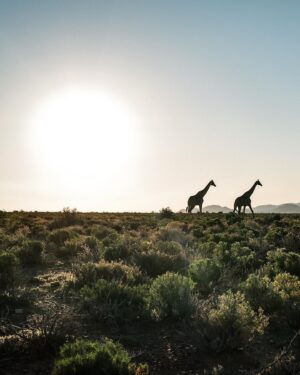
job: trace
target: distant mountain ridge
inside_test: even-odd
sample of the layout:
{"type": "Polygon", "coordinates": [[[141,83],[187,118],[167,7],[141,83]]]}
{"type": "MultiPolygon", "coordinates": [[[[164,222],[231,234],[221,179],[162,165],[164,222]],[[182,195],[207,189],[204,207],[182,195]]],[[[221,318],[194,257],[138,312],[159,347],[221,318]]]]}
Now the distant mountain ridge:
{"type": "MultiPolygon", "coordinates": [[[[253,208],[254,212],[259,213],[281,213],[300,214],[300,203],[285,203],[283,204],[275,205],[273,204],[261,205],[254,207],[253,208]]],[[[231,212],[234,210],[233,209],[225,206],[215,205],[209,205],[204,207],[203,208],[203,212],[216,213],[220,212],[227,213],[231,212]]],[[[198,212],[198,208],[194,208],[193,212],[198,212]]],[[[186,212],[183,208],[180,212],[186,212]]],[[[245,211],[250,212],[248,208],[247,210],[245,211]]]]}
{"type": "MultiPolygon", "coordinates": [[[[265,205],[260,205],[253,208],[254,212],[259,213],[299,213],[300,215],[300,203],[283,203],[285,204],[275,205],[271,204],[265,205]]],[[[221,212],[226,213],[231,212],[234,210],[233,209],[226,207],[225,207],[218,205],[208,205],[203,208],[203,212],[221,212]]],[[[246,211],[249,212],[249,210],[246,211]]]]}

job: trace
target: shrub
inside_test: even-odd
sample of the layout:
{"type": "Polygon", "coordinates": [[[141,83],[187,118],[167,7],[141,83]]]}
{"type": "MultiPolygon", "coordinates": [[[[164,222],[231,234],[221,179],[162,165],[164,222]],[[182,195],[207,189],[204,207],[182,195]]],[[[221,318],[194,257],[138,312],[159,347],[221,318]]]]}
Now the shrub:
{"type": "MultiPolygon", "coordinates": [[[[140,367],[131,363],[130,357],[126,351],[121,345],[110,340],[106,340],[102,343],[95,341],[91,341],[79,339],[74,342],[65,344],[61,347],[60,356],[55,362],[52,375],[123,375],[138,374],[137,370],[140,367]]],[[[146,370],[146,366],[139,366],[144,367],[146,370]]]]}
{"type": "Polygon", "coordinates": [[[121,263],[114,262],[110,263],[103,261],[98,262],[100,263],[93,263],[89,262],[75,267],[74,272],[76,279],[76,283],[78,286],[82,286],[86,284],[91,285],[95,284],[99,279],[103,279],[109,281],[113,280],[123,282],[127,284],[132,285],[137,282],[142,281],[142,275],[139,269],[135,266],[129,266],[121,263]]]}
{"type": "Polygon", "coordinates": [[[294,275],[299,276],[300,276],[300,255],[294,252],[288,252],[284,249],[280,248],[282,249],[273,250],[268,252],[267,255],[268,261],[270,262],[275,273],[276,274],[283,272],[287,272],[294,275]]]}
{"type": "Polygon", "coordinates": [[[216,246],[214,250],[214,257],[219,265],[228,267],[232,270],[237,274],[246,274],[250,268],[254,266],[255,262],[255,252],[248,247],[243,245],[239,242],[234,242],[230,247],[224,242],[219,242],[216,246]]]}
{"type": "Polygon", "coordinates": [[[13,286],[15,277],[16,267],[18,264],[18,260],[16,256],[16,255],[11,252],[4,251],[0,251],[0,289],[5,289],[13,286]]]}
{"type": "Polygon", "coordinates": [[[55,254],[58,258],[62,258],[75,256],[81,249],[83,244],[83,242],[82,240],[77,238],[72,238],[74,239],[66,240],[64,243],[64,245],[56,247],[54,250],[55,254]]]}
{"type": "Polygon", "coordinates": [[[162,241],[174,241],[179,243],[182,245],[187,245],[190,240],[190,237],[184,232],[182,223],[175,221],[171,221],[173,222],[170,222],[165,226],[161,228],[157,231],[155,235],[155,239],[162,241]]]}
{"type": "Polygon", "coordinates": [[[277,311],[280,311],[282,307],[282,301],[280,297],[274,289],[271,279],[267,276],[261,276],[258,274],[250,274],[245,282],[241,286],[242,291],[243,291],[253,307],[257,310],[260,306],[266,312],[271,314],[277,311]]]}
{"type": "Polygon", "coordinates": [[[169,318],[178,319],[190,317],[194,310],[194,298],[192,293],[194,286],[193,282],[187,277],[175,273],[171,273],[167,273],[157,277],[153,282],[150,288],[149,295],[149,308],[153,317],[158,320],[169,318]]]}
{"type": "Polygon", "coordinates": [[[151,277],[155,277],[163,274],[169,271],[172,272],[179,272],[183,271],[186,267],[187,261],[184,255],[180,254],[176,255],[170,255],[159,252],[155,249],[151,249],[140,253],[136,255],[135,260],[136,264],[140,267],[141,270],[147,273],[151,277]]]}
{"type": "Polygon", "coordinates": [[[85,286],[80,291],[81,302],[82,308],[90,313],[92,317],[100,321],[113,322],[120,324],[123,324],[131,320],[139,319],[146,315],[145,306],[145,288],[141,286],[133,286],[125,285],[118,281],[113,280],[111,281],[101,279],[93,286],[85,286]]]}
{"type": "Polygon", "coordinates": [[[200,258],[192,262],[189,267],[189,275],[196,284],[200,292],[205,293],[210,292],[218,280],[221,274],[220,268],[213,259],[204,258],[200,258]]]}
{"type": "Polygon", "coordinates": [[[82,221],[76,208],[72,209],[68,208],[70,207],[65,207],[59,215],[59,217],[54,220],[49,226],[49,229],[52,229],[66,227],[79,224],[82,224],[82,221]]]}
{"type": "Polygon", "coordinates": [[[111,235],[116,235],[117,238],[117,232],[113,229],[106,226],[100,225],[99,226],[95,226],[92,230],[93,235],[99,240],[102,240],[111,235]]]}
{"type": "Polygon", "coordinates": [[[49,235],[48,240],[53,243],[57,246],[63,246],[65,241],[69,240],[71,238],[70,233],[68,230],[64,229],[59,229],[52,231],[49,235]]]}
{"type": "Polygon", "coordinates": [[[243,294],[239,292],[235,293],[230,291],[219,296],[216,307],[210,308],[202,315],[203,333],[207,343],[211,349],[219,352],[228,349],[235,349],[245,344],[252,339],[255,334],[263,334],[264,330],[268,324],[268,320],[261,309],[257,312],[253,310],[243,294]]]}
{"type": "Polygon", "coordinates": [[[135,254],[139,252],[140,244],[138,240],[129,236],[122,236],[112,243],[109,244],[104,247],[104,252],[103,256],[106,261],[126,261],[124,260],[130,261],[130,260],[135,254]]]}
{"type": "Polygon", "coordinates": [[[23,265],[37,265],[42,263],[42,255],[44,248],[44,246],[42,242],[34,240],[30,240],[24,242],[18,253],[20,260],[23,265]]]}
{"type": "Polygon", "coordinates": [[[160,217],[163,218],[173,218],[175,215],[173,211],[172,211],[170,207],[165,207],[167,208],[162,208],[159,213],[160,217]]]}
{"type": "Polygon", "coordinates": [[[298,329],[300,328],[300,280],[296,276],[286,273],[283,273],[276,275],[276,276],[273,282],[273,287],[275,292],[279,295],[282,300],[285,313],[285,317],[286,317],[289,324],[294,327],[298,329]]]}

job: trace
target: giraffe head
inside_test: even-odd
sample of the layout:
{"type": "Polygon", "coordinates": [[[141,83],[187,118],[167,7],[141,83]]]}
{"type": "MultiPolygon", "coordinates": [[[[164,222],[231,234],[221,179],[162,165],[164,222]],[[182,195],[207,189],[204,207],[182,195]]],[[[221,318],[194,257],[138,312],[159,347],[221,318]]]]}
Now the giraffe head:
{"type": "Polygon", "coordinates": [[[257,180],[256,183],[256,185],[263,186],[259,180],[257,180]]]}
{"type": "Polygon", "coordinates": [[[214,186],[215,188],[216,186],[213,180],[211,180],[210,183],[210,185],[214,186]]]}

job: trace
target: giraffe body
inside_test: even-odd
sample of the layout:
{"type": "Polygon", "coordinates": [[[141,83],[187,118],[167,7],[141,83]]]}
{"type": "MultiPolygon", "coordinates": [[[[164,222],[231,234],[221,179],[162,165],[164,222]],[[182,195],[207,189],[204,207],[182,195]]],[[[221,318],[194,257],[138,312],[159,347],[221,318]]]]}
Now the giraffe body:
{"type": "Polygon", "coordinates": [[[195,206],[199,205],[199,212],[202,213],[202,208],[204,200],[204,197],[211,185],[217,187],[212,179],[205,188],[194,195],[189,197],[188,201],[188,205],[186,209],[187,212],[191,213],[195,206]]]}
{"type": "Polygon", "coordinates": [[[241,212],[242,207],[243,209],[244,214],[245,212],[246,207],[249,207],[251,211],[253,216],[254,216],[254,212],[251,205],[251,198],[250,198],[254,191],[257,185],[262,186],[261,182],[258,179],[251,188],[251,189],[246,192],[235,200],[234,205],[234,211],[232,212],[236,212],[237,209],[239,215],[241,212]]]}

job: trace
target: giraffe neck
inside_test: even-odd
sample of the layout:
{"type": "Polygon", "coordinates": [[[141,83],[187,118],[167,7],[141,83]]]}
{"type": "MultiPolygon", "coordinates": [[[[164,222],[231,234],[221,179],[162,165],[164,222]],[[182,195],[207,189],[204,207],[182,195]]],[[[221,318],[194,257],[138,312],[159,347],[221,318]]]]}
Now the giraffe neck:
{"type": "Polygon", "coordinates": [[[208,183],[206,187],[201,191],[197,194],[199,194],[203,197],[207,192],[208,191],[210,187],[210,183],[208,183]]]}
{"type": "Polygon", "coordinates": [[[249,198],[253,193],[256,187],[257,183],[255,182],[253,186],[252,185],[251,189],[249,189],[246,193],[246,194],[249,198]]]}

